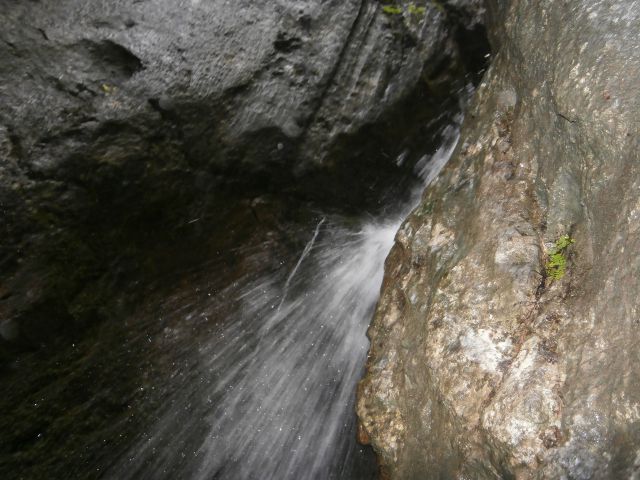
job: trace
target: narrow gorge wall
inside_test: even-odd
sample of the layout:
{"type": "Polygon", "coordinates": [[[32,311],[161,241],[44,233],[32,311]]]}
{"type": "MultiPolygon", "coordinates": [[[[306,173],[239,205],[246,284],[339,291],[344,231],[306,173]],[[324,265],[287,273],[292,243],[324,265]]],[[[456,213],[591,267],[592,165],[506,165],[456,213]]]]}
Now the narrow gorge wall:
{"type": "Polygon", "coordinates": [[[455,155],[398,232],[395,245],[387,260],[382,295],[370,330],[371,348],[366,376],[360,384],[358,406],[362,440],[372,443],[379,456],[385,477],[400,479],[451,478],[637,478],[640,473],[640,316],[640,162],[639,153],[640,83],[640,3],[635,1],[489,1],[490,34],[496,55],[468,113],[455,155]],[[556,281],[546,274],[547,254],[562,235],[569,235],[576,241],[566,250],[567,273],[556,281]]]}
{"type": "MultiPolygon", "coordinates": [[[[402,13],[385,13],[379,0],[0,0],[0,385],[0,478],[228,478],[255,474],[290,478],[369,477],[376,469],[370,450],[355,445],[353,391],[365,352],[363,327],[378,286],[353,251],[353,239],[381,239],[371,217],[389,218],[414,191],[416,162],[437,147],[439,131],[458,115],[460,91],[480,78],[488,47],[480,0],[393,2],[402,13]],[[365,271],[374,296],[349,289],[365,271]],[[280,410],[302,433],[280,428],[280,410]],[[236,399],[239,411],[240,424],[226,413],[236,399]],[[285,321],[290,322],[268,334],[270,322],[285,321]],[[356,265],[360,276],[352,276],[344,258],[356,265]],[[268,383],[256,367],[272,375],[275,385],[268,383]],[[286,355],[280,348],[274,339],[291,347],[286,355]],[[271,434],[255,422],[273,425],[271,434]]],[[[381,251],[368,249],[365,262],[378,268],[381,251]]],[[[395,227],[385,228],[380,248],[385,249],[395,227]]]]}
{"type": "Polygon", "coordinates": [[[445,102],[455,102],[452,88],[477,66],[477,53],[461,47],[460,38],[474,34],[482,50],[486,44],[479,1],[454,2],[447,12],[431,4],[420,14],[387,16],[375,0],[291,1],[80,1],[75,0],[26,2],[0,0],[0,236],[0,358],[5,346],[38,347],[57,335],[79,330],[99,319],[123,315],[111,305],[114,295],[122,302],[135,278],[143,283],[203,259],[220,248],[202,249],[203,238],[221,237],[233,206],[271,193],[291,204],[309,201],[345,209],[377,204],[380,185],[391,176],[404,174],[394,160],[414,138],[430,137],[445,102]]]}

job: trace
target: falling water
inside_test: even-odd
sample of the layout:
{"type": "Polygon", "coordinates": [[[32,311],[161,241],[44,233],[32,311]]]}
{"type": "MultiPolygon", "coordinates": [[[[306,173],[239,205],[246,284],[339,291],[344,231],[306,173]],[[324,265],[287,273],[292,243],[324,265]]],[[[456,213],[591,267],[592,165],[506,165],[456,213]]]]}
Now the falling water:
{"type": "Polygon", "coordinates": [[[236,295],[241,307],[196,352],[198,369],[176,394],[166,401],[155,425],[109,474],[109,478],[275,479],[373,478],[374,471],[366,451],[355,443],[355,387],[362,374],[368,346],[366,333],[380,289],[384,261],[401,221],[416,202],[424,184],[432,181],[447,162],[457,142],[460,118],[456,118],[455,125],[444,130],[442,147],[431,157],[423,157],[416,166],[416,173],[423,179],[411,202],[391,219],[371,220],[356,227],[346,227],[344,219],[337,216],[321,216],[294,268],[288,273],[272,274],[251,282],[238,292],[232,289],[221,295],[236,295]]]}
{"type": "Polygon", "coordinates": [[[286,298],[292,280],[295,276],[303,261],[307,257],[314,245],[320,230],[320,228],[327,218],[323,217],[318,223],[311,240],[307,243],[295,266],[287,278],[283,290],[278,310],[281,308],[286,298]]]}

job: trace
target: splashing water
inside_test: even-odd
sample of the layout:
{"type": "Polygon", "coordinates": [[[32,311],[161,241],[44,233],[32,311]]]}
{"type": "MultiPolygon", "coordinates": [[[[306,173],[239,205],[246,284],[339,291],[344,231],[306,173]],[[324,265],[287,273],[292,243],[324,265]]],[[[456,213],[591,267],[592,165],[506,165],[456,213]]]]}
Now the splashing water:
{"type": "MultiPolygon", "coordinates": [[[[343,433],[353,431],[353,389],[361,372],[363,359],[368,348],[365,332],[380,287],[383,261],[392,244],[397,225],[386,224],[366,227],[355,233],[333,226],[326,234],[326,239],[317,246],[317,253],[301,275],[307,285],[298,285],[298,295],[283,304],[282,308],[266,316],[256,333],[259,339],[252,352],[237,359],[237,370],[226,376],[222,383],[238,392],[225,399],[222,415],[211,418],[213,429],[202,447],[204,458],[200,471],[204,478],[224,468],[225,478],[329,478],[352,460],[336,457],[335,452],[351,453],[347,445],[353,439],[343,433]],[[224,453],[219,450],[222,442],[226,447],[224,453]]],[[[246,318],[260,318],[270,307],[270,295],[260,294],[273,288],[268,282],[259,284],[246,293],[247,303],[246,318]]]]}
{"type": "Polygon", "coordinates": [[[311,239],[305,247],[294,268],[288,276],[284,286],[282,295],[278,309],[279,311],[286,298],[292,280],[295,276],[303,261],[308,255],[313,247],[319,233],[320,228],[327,218],[323,217],[318,223],[311,239]]]}
{"type": "Polygon", "coordinates": [[[442,134],[443,140],[441,145],[433,155],[421,157],[416,164],[415,170],[418,175],[423,181],[423,186],[428,186],[435,180],[448,161],[451,157],[459,139],[459,132],[463,117],[461,113],[454,117],[454,123],[445,127],[442,134]]]}
{"type": "MultiPolygon", "coordinates": [[[[354,229],[343,227],[341,218],[321,219],[283,285],[283,275],[268,275],[240,289],[240,310],[197,352],[199,369],[180,391],[167,402],[154,427],[107,476],[116,479],[134,478],[261,479],[295,479],[372,478],[374,474],[370,459],[355,442],[355,386],[363,371],[368,345],[366,331],[378,298],[384,263],[402,219],[409,212],[406,206],[393,220],[371,222],[354,229]],[[363,473],[361,464],[367,464],[370,471],[363,473]]],[[[450,157],[457,143],[460,117],[454,126],[444,130],[442,147],[431,157],[421,159],[415,169],[424,182],[415,192],[411,207],[417,202],[419,191],[435,179],[450,157]]]]}

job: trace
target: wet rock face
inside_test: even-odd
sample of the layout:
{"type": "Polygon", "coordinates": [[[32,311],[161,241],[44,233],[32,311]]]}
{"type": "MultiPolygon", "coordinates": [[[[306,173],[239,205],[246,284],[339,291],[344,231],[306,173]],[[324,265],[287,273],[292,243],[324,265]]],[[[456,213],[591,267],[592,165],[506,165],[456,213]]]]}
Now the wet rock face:
{"type": "Polygon", "coordinates": [[[636,478],[640,466],[640,379],[638,310],[640,306],[640,233],[638,227],[640,180],[638,115],[640,111],[640,42],[637,35],[640,15],[632,2],[595,1],[533,2],[515,0],[490,3],[491,37],[497,53],[468,113],[454,157],[401,228],[387,263],[382,295],[370,331],[371,349],[367,373],[359,388],[358,410],[363,438],[371,441],[389,478],[636,478]],[[555,241],[566,233],[576,240],[566,251],[567,273],[556,281],[546,276],[546,261],[555,241]]]}
{"type": "Polygon", "coordinates": [[[400,170],[393,160],[405,147],[405,139],[424,135],[426,121],[415,119],[433,119],[442,103],[450,100],[452,79],[475,67],[473,49],[459,47],[461,39],[481,33],[481,7],[478,2],[451,2],[446,11],[430,3],[420,15],[406,12],[398,16],[384,15],[377,1],[171,1],[57,1],[19,2],[0,0],[0,164],[0,276],[0,332],[6,341],[32,331],[34,345],[60,326],[111,314],[104,305],[118,282],[104,273],[160,263],[147,252],[154,249],[164,259],[174,256],[170,250],[186,239],[216,231],[217,215],[239,196],[247,199],[268,192],[335,204],[374,201],[371,188],[400,170]]]}

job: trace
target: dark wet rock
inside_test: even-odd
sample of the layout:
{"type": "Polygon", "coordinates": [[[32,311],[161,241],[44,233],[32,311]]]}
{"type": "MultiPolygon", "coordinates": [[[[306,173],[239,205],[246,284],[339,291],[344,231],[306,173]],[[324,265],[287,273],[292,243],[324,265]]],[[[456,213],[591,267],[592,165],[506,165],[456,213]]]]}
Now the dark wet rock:
{"type": "MultiPolygon", "coordinates": [[[[148,429],[158,421],[158,414],[174,404],[176,392],[181,392],[206,378],[210,381],[225,372],[206,371],[200,354],[231,320],[238,318],[244,292],[248,283],[268,274],[282,283],[290,265],[296,261],[317,219],[310,218],[305,205],[288,209],[286,218],[277,198],[262,196],[251,201],[236,202],[220,220],[226,234],[204,238],[196,253],[206,260],[197,265],[172,266],[170,274],[145,279],[145,284],[124,284],[124,289],[141,289],[142,293],[123,321],[114,315],[102,322],[92,321],[81,335],[61,335],[48,339],[41,349],[21,352],[13,357],[0,378],[4,393],[0,400],[0,479],[82,479],[105,478],[105,473],[121,455],[126,457],[130,445],[147,436],[148,429]]],[[[198,431],[189,432],[195,438],[206,434],[207,420],[202,418],[198,431]]],[[[185,402],[181,410],[193,412],[193,407],[206,398],[185,402]]],[[[184,461],[179,452],[174,451],[177,469],[184,461]]],[[[177,478],[166,472],[165,478],[177,478]]]]}
{"type": "Polygon", "coordinates": [[[0,0],[0,272],[0,335],[14,345],[38,346],[57,334],[73,332],[97,319],[119,315],[111,301],[114,291],[133,291],[125,285],[169,272],[180,262],[198,261],[198,237],[220,233],[220,213],[228,204],[273,192],[294,202],[302,200],[335,205],[376,204],[384,180],[401,172],[394,158],[446,119],[435,117],[467,71],[478,69],[468,40],[484,45],[479,2],[428,3],[423,14],[384,15],[376,1],[167,1],[56,1],[20,2],[0,0]]]}
{"type": "Polygon", "coordinates": [[[640,461],[640,378],[638,312],[640,307],[639,158],[640,71],[639,12],[632,2],[570,0],[551,4],[515,0],[490,2],[491,36],[496,54],[466,119],[454,157],[401,228],[387,263],[382,296],[370,330],[371,348],[367,374],[360,386],[358,411],[362,424],[362,436],[373,444],[389,478],[637,478],[640,461]],[[576,240],[567,250],[567,274],[560,279],[545,278],[545,264],[555,241],[566,233],[576,240]]]}

